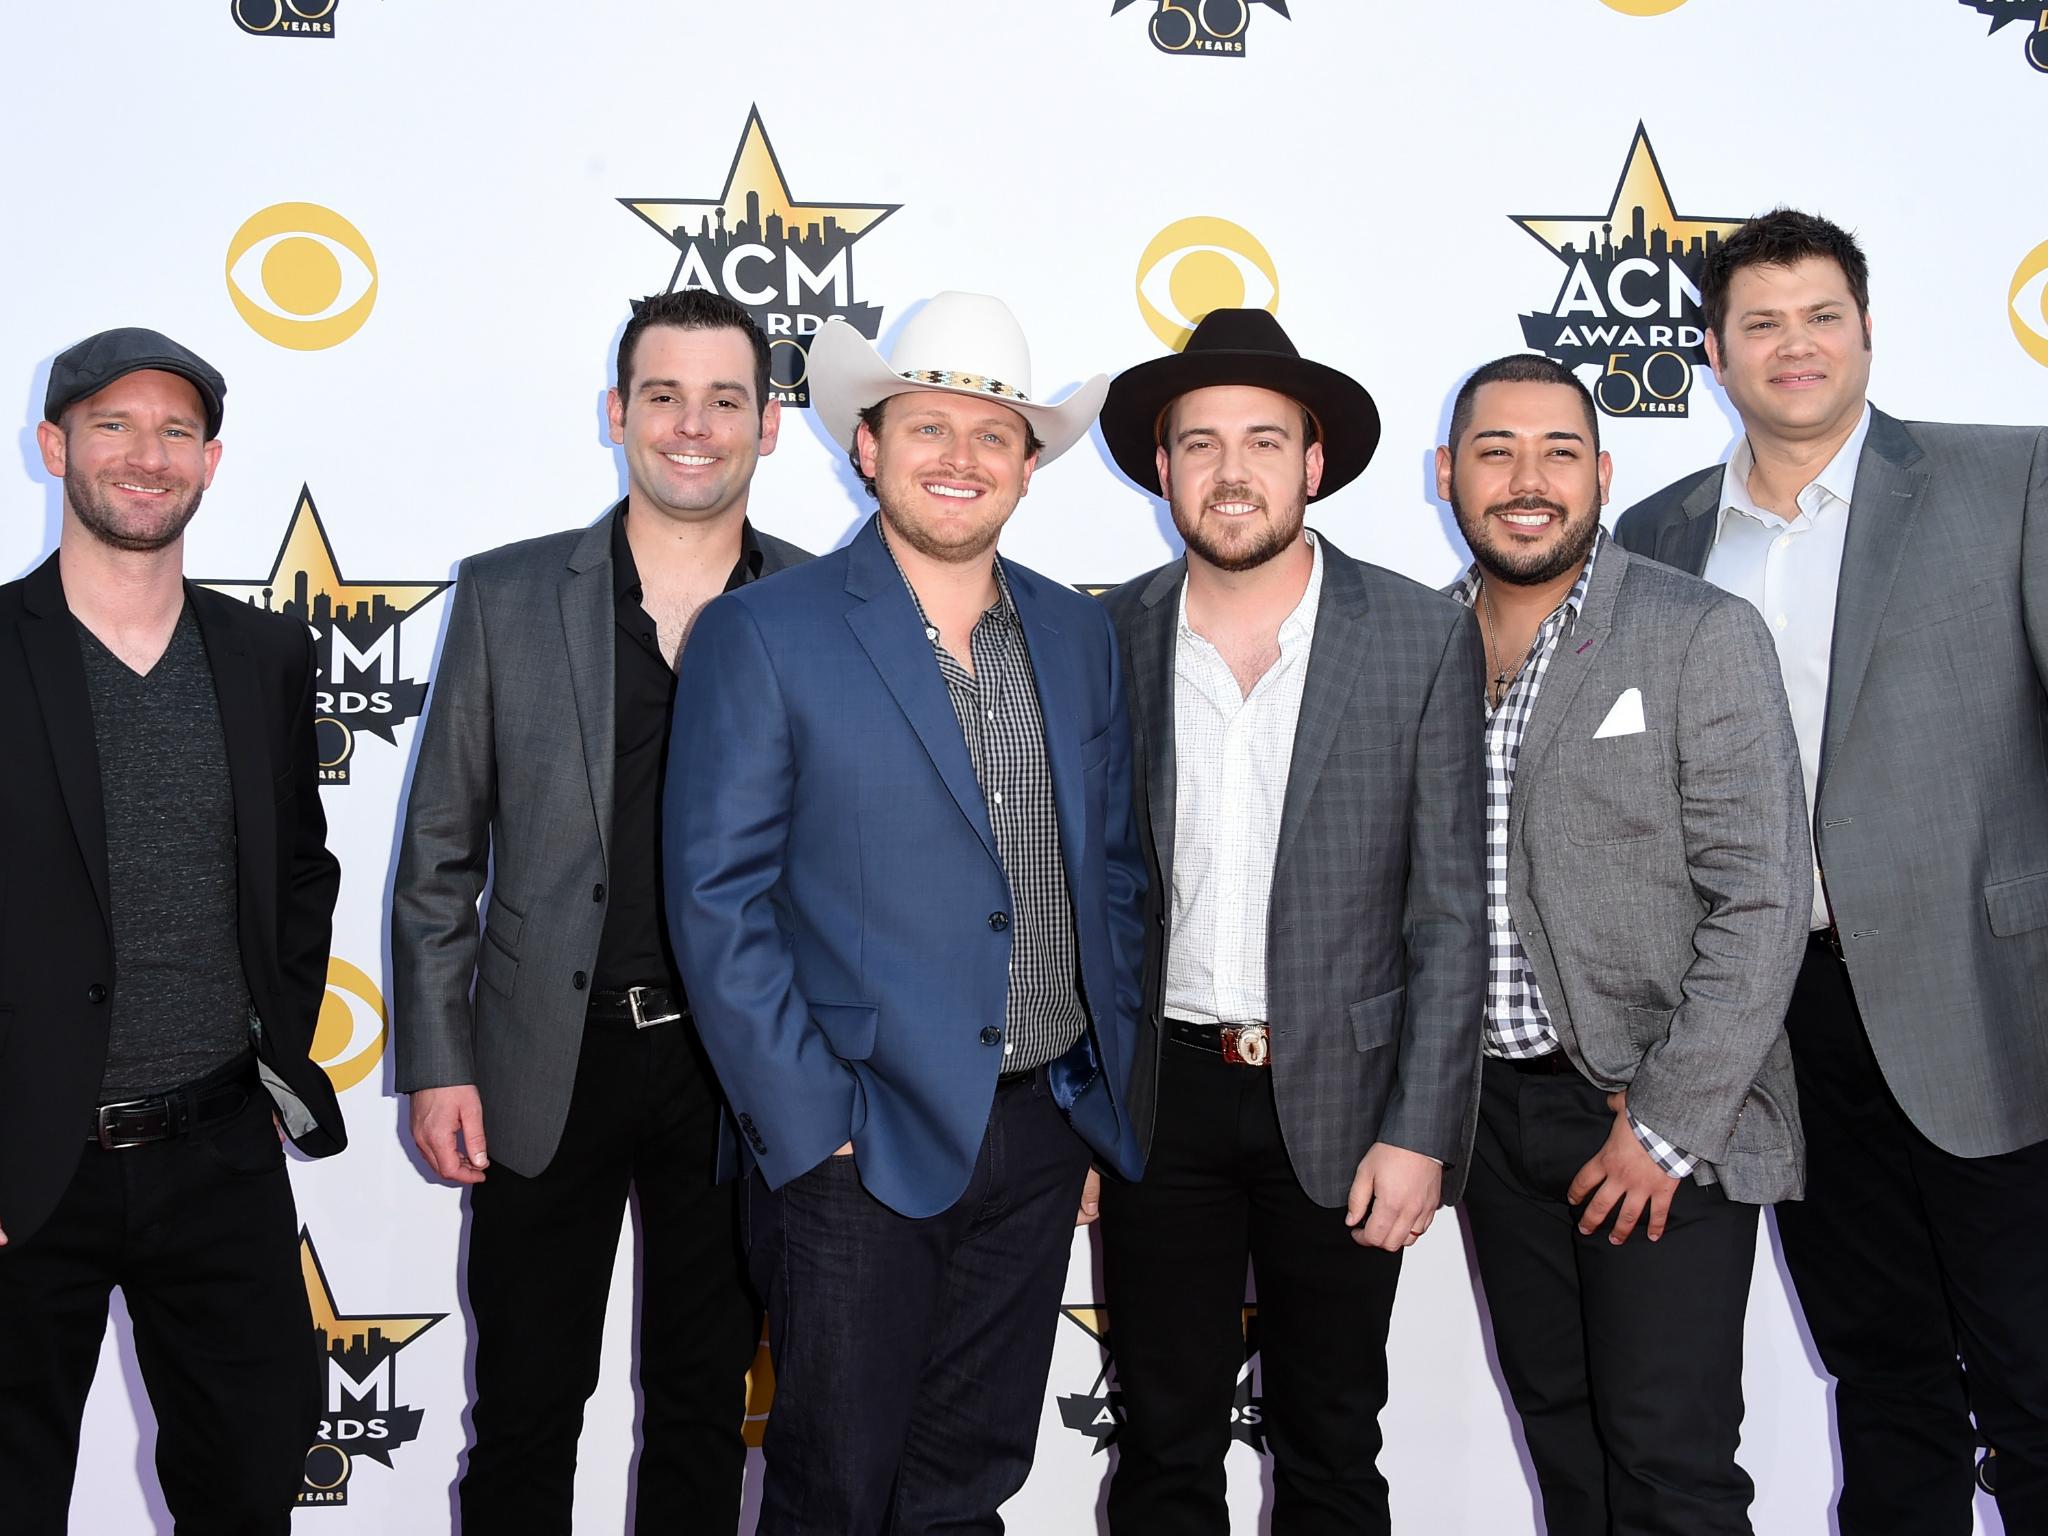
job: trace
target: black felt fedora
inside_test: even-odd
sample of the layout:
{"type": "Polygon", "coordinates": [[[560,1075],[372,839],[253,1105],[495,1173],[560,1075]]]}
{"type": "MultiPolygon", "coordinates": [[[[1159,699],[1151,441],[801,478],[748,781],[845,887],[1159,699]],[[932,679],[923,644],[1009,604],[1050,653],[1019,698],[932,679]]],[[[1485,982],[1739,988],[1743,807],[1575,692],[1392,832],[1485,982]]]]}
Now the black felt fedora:
{"type": "Polygon", "coordinates": [[[1370,462],[1380,436],[1380,417],[1370,393],[1358,382],[1332,367],[1301,357],[1275,317],[1262,308],[1214,310],[1202,319],[1181,351],[1125,370],[1111,383],[1100,417],[1104,439],[1119,468],[1142,488],[1160,494],[1156,457],[1164,413],[1173,400],[1191,391],[1214,386],[1245,385],[1272,390],[1301,403],[1315,420],[1324,452],[1324,472],[1314,500],[1328,496],[1357,477],[1370,462]]]}

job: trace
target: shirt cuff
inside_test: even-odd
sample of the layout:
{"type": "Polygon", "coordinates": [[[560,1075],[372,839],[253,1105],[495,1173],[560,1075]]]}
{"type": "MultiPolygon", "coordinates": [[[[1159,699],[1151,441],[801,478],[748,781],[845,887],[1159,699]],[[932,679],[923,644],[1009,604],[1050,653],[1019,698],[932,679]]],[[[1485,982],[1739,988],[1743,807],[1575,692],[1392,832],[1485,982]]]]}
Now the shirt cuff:
{"type": "Polygon", "coordinates": [[[1693,1172],[1698,1160],[1670,1143],[1647,1126],[1630,1111],[1629,1118],[1631,1127],[1639,1142],[1666,1174],[1676,1179],[1686,1178],[1693,1172]]]}

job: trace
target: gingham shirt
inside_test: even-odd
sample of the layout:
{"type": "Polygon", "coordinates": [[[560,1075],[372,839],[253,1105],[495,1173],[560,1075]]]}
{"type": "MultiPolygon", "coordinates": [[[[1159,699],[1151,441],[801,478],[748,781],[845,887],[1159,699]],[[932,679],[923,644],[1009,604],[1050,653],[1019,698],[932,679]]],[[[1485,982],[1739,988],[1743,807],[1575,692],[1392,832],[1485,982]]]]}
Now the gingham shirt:
{"type": "MultiPolygon", "coordinates": [[[[1534,1059],[1560,1050],[1560,1044],[1508,905],[1508,833],[1511,799],[1521,743],[1546,671],[1560,640],[1574,631],[1596,561],[1609,536],[1602,529],[1579,576],[1564,601],[1542,622],[1521,668],[1498,707],[1487,706],[1487,912],[1489,936],[1488,986],[1483,1031],[1485,1053],[1502,1059],[1534,1059]]],[[[1692,1172],[1696,1162],[1630,1114],[1636,1137],[1666,1173],[1681,1179],[1692,1172]]],[[[1477,602],[1482,580],[1476,563],[1453,586],[1451,595],[1469,608],[1477,602]]]]}
{"type": "Polygon", "coordinates": [[[1078,985],[1078,946],[1032,664],[1007,581],[999,561],[993,567],[999,597],[978,619],[969,638],[972,674],[947,650],[906,575],[904,581],[932,649],[969,752],[1011,892],[1008,916],[1012,941],[1009,964],[1003,1071],[1024,1071],[1063,1056],[1082,1036],[1087,1021],[1078,985]]]}

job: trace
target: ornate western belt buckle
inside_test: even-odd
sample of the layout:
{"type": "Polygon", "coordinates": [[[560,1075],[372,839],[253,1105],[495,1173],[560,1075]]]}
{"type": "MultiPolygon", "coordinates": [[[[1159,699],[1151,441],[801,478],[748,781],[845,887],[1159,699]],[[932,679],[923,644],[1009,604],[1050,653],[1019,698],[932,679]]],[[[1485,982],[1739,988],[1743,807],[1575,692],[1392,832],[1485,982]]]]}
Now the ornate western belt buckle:
{"type": "Polygon", "coordinates": [[[637,1030],[668,1022],[679,1020],[683,1015],[678,1011],[655,1015],[649,1015],[643,1012],[643,995],[651,989],[637,985],[626,989],[630,1013],[637,1030]]]}
{"type": "Polygon", "coordinates": [[[1265,1068],[1269,1059],[1269,1036],[1267,1026],[1260,1024],[1233,1027],[1226,1026],[1218,1030],[1223,1058],[1226,1063],[1265,1068]]]}

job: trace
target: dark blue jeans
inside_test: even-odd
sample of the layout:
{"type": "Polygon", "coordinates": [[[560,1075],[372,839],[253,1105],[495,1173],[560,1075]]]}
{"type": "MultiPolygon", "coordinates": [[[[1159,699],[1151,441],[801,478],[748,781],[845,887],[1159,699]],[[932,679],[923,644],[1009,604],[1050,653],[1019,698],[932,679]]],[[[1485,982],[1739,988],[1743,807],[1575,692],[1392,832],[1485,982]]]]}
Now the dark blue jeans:
{"type": "Polygon", "coordinates": [[[852,1157],[834,1157],[775,1191],[756,1172],[748,1182],[745,1209],[750,1268],[766,1303],[777,1386],[764,1446],[767,1468],[758,1536],[877,1536],[881,1533],[1002,1532],[997,1508],[1023,1485],[1032,1461],[1075,1218],[1089,1154],[1049,1095],[1043,1075],[998,1088],[975,1170],[956,1204],[930,1219],[905,1218],[865,1192],[852,1157]]]}

